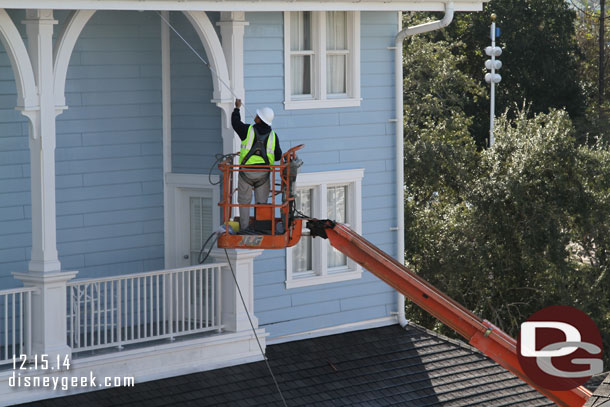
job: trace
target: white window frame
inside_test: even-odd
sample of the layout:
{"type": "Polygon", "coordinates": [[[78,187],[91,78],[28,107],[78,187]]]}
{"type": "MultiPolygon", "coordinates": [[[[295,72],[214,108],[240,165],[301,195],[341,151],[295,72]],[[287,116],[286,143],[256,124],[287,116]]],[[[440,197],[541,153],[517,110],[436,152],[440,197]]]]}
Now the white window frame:
{"type": "MultiPolygon", "coordinates": [[[[361,105],[360,74],[360,11],[347,11],[347,44],[348,50],[346,66],[346,95],[327,95],[326,74],[326,11],[312,11],[312,45],[313,51],[311,95],[296,96],[292,95],[291,82],[291,56],[290,33],[290,12],[284,12],[284,60],[285,98],[284,105],[286,110],[348,107],[356,107],[361,105]]],[[[337,54],[334,50],[330,54],[337,54]]]]}
{"type": "MultiPolygon", "coordinates": [[[[362,234],[362,179],[364,175],[364,169],[349,170],[308,173],[299,174],[296,183],[296,188],[310,188],[314,189],[312,206],[315,213],[305,214],[323,219],[327,218],[327,188],[333,186],[348,185],[348,221],[350,228],[358,233],[362,234]]],[[[287,289],[351,280],[361,278],[363,268],[347,257],[347,265],[344,269],[334,270],[328,270],[328,257],[327,252],[330,247],[326,239],[314,238],[312,242],[312,272],[294,274],[292,269],[293,253],[294,248],[286,248],[286,279],[285,283],[287,289]]]]}
{"type": "MultiPolygon", "coordinates": [[[[165,268],[169,269],[178,267],[178,257],[183,254],[178,250],[184,249],[180,245],[182,231],[190,228],[188,213],[184,213],[184,208],[181,208],[180,201],[182,193],[189,191],[206,191],[211,194],[213,206],[213,229],[216,229],[220,223],[220,212],[215,204],[220,201],[220,192],[219,185],[211,185],[208,175],[198,174],[189,174],[167,173],[165,180],[166,187],[168,191],[168,206],[169,226],[165,233],[165,243],[168,254],[165,259],[165,268]]],[[[213,183],[219,182],[219,175],[212,175],[211,179],[213,183]]]]}

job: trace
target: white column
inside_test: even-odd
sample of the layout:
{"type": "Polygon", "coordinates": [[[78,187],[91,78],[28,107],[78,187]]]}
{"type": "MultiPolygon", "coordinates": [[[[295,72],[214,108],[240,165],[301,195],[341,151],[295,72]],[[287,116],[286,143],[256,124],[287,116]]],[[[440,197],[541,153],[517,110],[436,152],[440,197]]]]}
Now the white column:
{"type": "Polygon", "coordinates": [[[28,286],[34,286],[39,288],[32,298],[32,350],[35,355],[47,354],[51,359],[56,355],[70,355],[70,349],[66,343],[66,282],[74,277],[77,272],[62,272],[56,245],[55,151],[56,145],[55,117],[63,110],[56,108],[54,89],[53,27],[58,22],[53,19],[53,10],[27,10],[25,20],[28,43],[28,52],[38,92],[36,106],[23,108],[22,112],[29,120],[32,210],[32,252],[28,273],[14,273],[14,276],[28,286]]]}
{"type": "Polygon", "coordinates": [[[56,144],[55,123],[56,111],[54,98],[53,45],[52,38],[54,24],[58,23],[53,18],[53,10],[27,10],[25,22],[28,40],[28,49],[38,90],[39,104],[36,110],[24,110],[23,114],[30,119],[30,152],[31,174],[32,212],[32,252],[29,270],[43,272],[55,272],[61,269],[56,246],[55,151],[56,144]]]}
{"type": "MultiPolygon", "coordinates": [[[[263,253],[263,250],[254,250],[228,249],[227,251],[231,265],[235,274],[235,279],[230,267],[224,267],[222,271],[222,320],[226,330],[232,332],[247,331],[252,329],[248,317],[248,312],[255,328],[258,328],[258,320],[254,315],[254,288],[253,283],[254,263],[254,259],[263,253]],[[244,307],[235,280],[236,279],[247,307],[247,311],[244,307]]],[[[211,255],[215,262],[226,263],[227,258],[223,249],[214,249],[211,255]]]]}
{"type": "MultiPolygon", "coordinates": [[[[220,28],[222,47],[227,62],[227,66],[230,79],[230,84],[234,93],[245,103],[244,72],[244,61],[243,57],[245,28],[249,23],[245,21],[245,12],[221,12],[221,16],[220,20],[217,24],[220,28]]],[[[231,101],[218,106],[222,108],[222,114],[221,133],[223,141],[223,153],[227,154],[239,152],[240,146],[239,138],[235,134],[231,125],[231,116],[235,104],[231,101]]],[[[238,208],[233,208],[232,216],[238,216],[238,208]]],[[[245,109],[242,107],[241,111],[242,119],[244,119],[245,109]]],[[[233,189],[237,188],[237,177],[235,177],[233,189]]],[[[237,164],[237,157],[234,162],[237,164]]],[[[236,201],[236,194],[234,198],[236,201]]]]}
{"type": "MultiPolygon", "coordinates": [[[[245,28],[249,23],[245,21],[245,12],[221,12],[221,16],[220,20],[217,24],[220,28],[223,51],[226,59],[232,90],[245,104],[244,71],[244,36],[245,28]]],[[[239,151],[239,140],[234,134],[230,122],[230,116],[233,109],[233,104],[228,102],[227,106],[221,106],[226,116],[223,120],[222,130],[223,144],[223,153],[227,154],[239,151]]],[[[242,107],[242,119],[244,112],[242,107]]]]}

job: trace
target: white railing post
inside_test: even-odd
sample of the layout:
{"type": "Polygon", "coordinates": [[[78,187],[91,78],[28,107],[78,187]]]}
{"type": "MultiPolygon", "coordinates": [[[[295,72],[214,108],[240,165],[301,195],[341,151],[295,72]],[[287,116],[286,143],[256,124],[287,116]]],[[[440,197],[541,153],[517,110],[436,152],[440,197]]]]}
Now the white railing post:
{"type": "Polygon", "coordinates": [[[52,273],[31,271],[23,273],[13,273],[14,277],[23,282],[26,287],[35,287],[37,291],[31,294],[31,304],[28,314],[32,315],[29,320],[31,340],[31,355],[38,354],[48,354],[50,359],[57,356],[64,357],[71,354],[71,350],[67,343],[67,282],[75,277],[78,272],[58,272],[52,273]]]}
{"type": "MultiPolygon", "coordinates": [[[[221,270],[218,288],[222,290],[217,297],[222,300],[219,317],[225,330],[235,332],[251,330],[247,312],[249,312],[255,327],[258,327],[258,321],[254,314],[254,290],[253,283],[254,259],[263,253],[263,250],[243,250],[229,249],[227,253],[246,304],[247,310],[244,309],[231,269],[227,266],[223,266],[221,270]]],[[[227,263],[227,258],[224,250],[214,249],[211,254],[215,262],[227,263]]]]}
{"type": "Polygon", "coordinates": [[[117,324],[116,329],[118,346],[119,350],[123,348],[122,344],[123,340],[123,319],[122,317],[123,307],[122,284],[123,280],[118,280],[117,283],[117,324]]]}

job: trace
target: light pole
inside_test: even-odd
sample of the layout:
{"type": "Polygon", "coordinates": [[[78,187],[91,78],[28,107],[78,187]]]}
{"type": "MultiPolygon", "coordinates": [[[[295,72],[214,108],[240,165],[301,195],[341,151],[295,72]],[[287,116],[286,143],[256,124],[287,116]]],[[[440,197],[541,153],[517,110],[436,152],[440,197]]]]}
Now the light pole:
{"type": "Polygon", "coordinates": [[[492,22],[490,31],[491,45],[485,48],[485,53],[492,58],[485,61],[485,68],[492,72],[485,74],[485,81],[490,84],[490,139],[489,143],[490,147],[494,145],[494,128],[495,106],[495,84],[500,83],[502,78],[501,75],[496,73],[502,66],[502,62],[495,59],[502,54],[502,48],[495,46],[496,34],[496,15],[492,13],[491,18],[492,22]]]}

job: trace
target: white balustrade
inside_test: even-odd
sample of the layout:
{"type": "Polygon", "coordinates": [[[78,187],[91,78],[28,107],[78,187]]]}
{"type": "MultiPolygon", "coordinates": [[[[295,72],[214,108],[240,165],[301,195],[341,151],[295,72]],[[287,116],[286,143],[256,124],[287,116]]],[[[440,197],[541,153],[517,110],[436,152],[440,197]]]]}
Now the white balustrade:
{"type": "Polygon", "coordinates": [[[37,290],[32,287],[25,287],[16,289],[0,290],[0,365],[13,362],[13,355],[19,360],[19,354],[31,355],[31,309],[32,293],[37,290]]]}
{"type": "Polygon", "coordinates": [[[67,327],[68,343],[73,353],[82,351],[112,347],[120,348],[127,344],[150,341],[215,330],[219,332],[224,328],[221,319],[222,268],[228,265],[224,263],[216,263],[169,270],[140,273],[94,279],[74,280],[67,283],[68,303],[67,327]]]}

